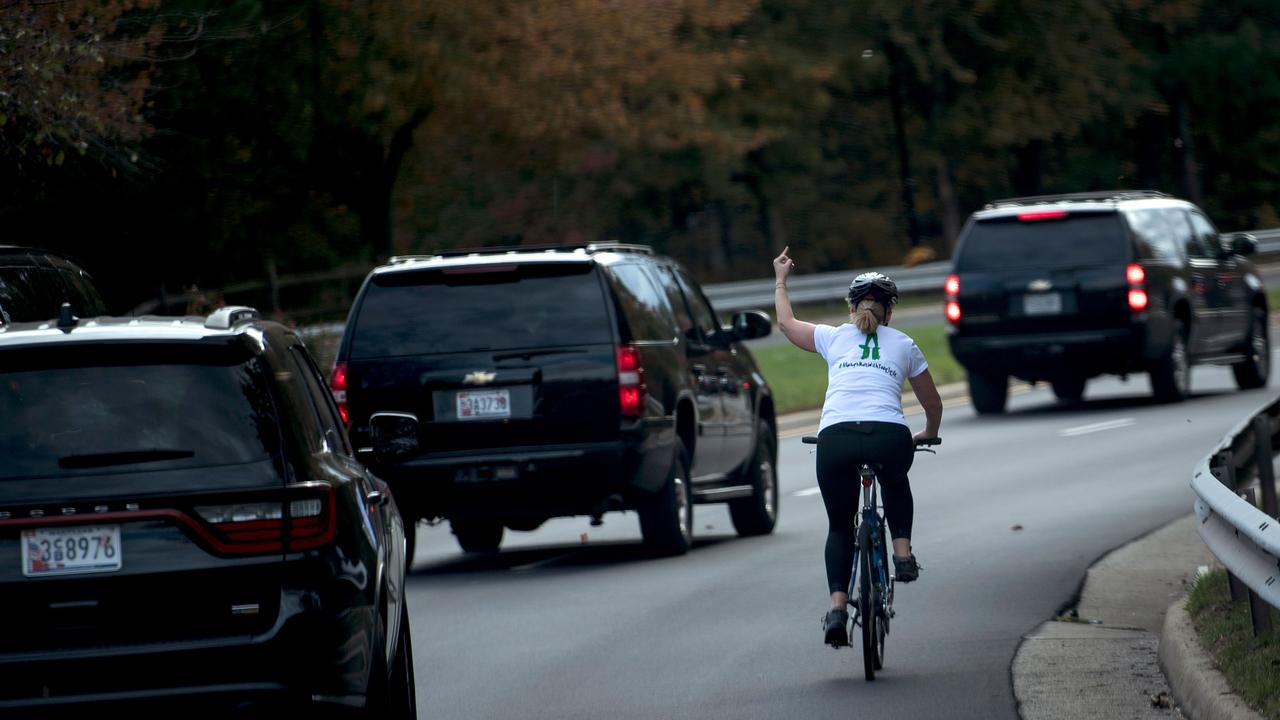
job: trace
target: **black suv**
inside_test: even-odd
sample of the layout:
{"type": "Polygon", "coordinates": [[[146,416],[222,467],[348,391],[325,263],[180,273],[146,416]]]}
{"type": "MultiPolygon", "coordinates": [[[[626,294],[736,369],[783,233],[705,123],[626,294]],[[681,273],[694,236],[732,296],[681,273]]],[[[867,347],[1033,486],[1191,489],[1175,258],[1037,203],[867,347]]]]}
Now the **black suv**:
{"type": "Polygon", "coordinates": [[[745,536],[772,532],[778,511],[775,413],[769,387],[741,341],[768,335],[772,325],[763,311],[740,312],[724,327],[696,283],[680,266],[642,246],[602,244],[573,247],[498,249],[398,258],[370,272],[354,303],[336,359],[330,386],[349,421],[359,457],[390,483],[406,518],[447,519],[465,551],[495,551],[505,529],[533,530],[551,517],[589,515],[596,523],[607,510],[638,510],[645,543],[660,554],[683,554],[691,544],[693,503],[728,502],[736,531],[745,536]]]}
{"type": "Polygon", "coordinates": [[[1057,397],[1065,402],[1081,399],[1087,379],[1102,374],[1149,373],[1154,396],[1163,401],[1178,401],[1189,395],[1190,369],[1193,364],[1231,365],[1239,388],[1264,387],[1269,373],[1268,299],[1257,271],[1243,256],[1254,253],[1257,243],[1247,234],[1220,235],[1203,211],[1192,204],[1154,191],[1113,191],[1007,199],[991,203],[971,217],[958,239],[953,270],[945,286],[950,348],[967,371],[973,405],[979,413],[1000,413],[1005,407],[1010,375],[1030,382],[1049,381],[1057,397]]]}
{"type": "Polygon", "coordinates": [[[47,250],[0,245],[0,326],[12,323],[48,320],[56,317],[62,303],[69,303],[77,316],[92,317],[106,314],[107,310],[100,294],[88,274],[67,258],[47,250]]]}
{"type": "Polygon", "coordinates": [[[315,709],[372,709],[377,717],[415,717],[411,640],[403,591],[405,535],[389,488],[355,460],[325,382],[297,334],[244,308],[226,308],[208,317],[75,320],[68,308],[56,322],[0,326],[0,458],[0,591],[7,620],[0,641],[0,716],[49,717],[60,708],[77,716],[116,705],[159,713],[152,704],[180,700],[183,715],[269,708],[301,702],[315,709]]]}

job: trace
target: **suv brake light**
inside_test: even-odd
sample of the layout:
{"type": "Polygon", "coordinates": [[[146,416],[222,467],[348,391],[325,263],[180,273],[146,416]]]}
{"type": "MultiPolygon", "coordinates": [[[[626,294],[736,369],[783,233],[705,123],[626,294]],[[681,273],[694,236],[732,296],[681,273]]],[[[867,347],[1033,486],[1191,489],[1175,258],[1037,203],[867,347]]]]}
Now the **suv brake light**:
{"type": "Polygon", "coordinates": [[[1139,312],[1145,310],[1149,303],[1149,297],[1145,287],[1145,270],[1140,264],[1130,263],[1126,268],[1126,279],[1129,285],[1128,296],[1128,304],[1132,312],[1139,312]]]}
{"type": "Polygon", "coordinates": [[[645,389],[644,382],[644,372],[641,362],[640,352],[636,347],[629,345],[622,345],[617,348],[617,364],[619,388],[619,397],[621,413],[624,417],[641,417],[643,413],[645,389]]]}
{"type": "Polygon", "coordinates": [[[350,423],[347,401],[347,387],[348,383],[347,372],[347,362],[337,362],[334,367],[330,379],[330,388],[344,425],[350,423]]]}
{"type": "Polygon", "coordinates": [[[946,277],[944,284],[944,289],[947,299],[945,306],[945,313],[947,320],[953,324],[958,323],[961,318],[962,314],[958,299],[960,284],[959,277],[955,274],[951,274],[946,277]]]}
{"type": "MultiPolygon", "coordinates": [[[[231,554],[275,553],[287,550],[294,551],[318,547],[331,541],[336,533],[333,512],[333,488],[325,488],[325,493],[292,499],[204,506],[194,508],[196,514],[214,529],[216,537],[208,537],[220,551],[231,554]]],[[[303,491],[315,491],[310,486],[303,491]]]]}
{"type": "Polygon", "coordinates": [[[1068,217],[1068,211],[1057,210],[1059,211],[1045,211],[1021,213],[1017,215],[1018,220],[1023,222],[1032,221],[1050,220],[1055,219],[1062,219],[1068,217]]]}

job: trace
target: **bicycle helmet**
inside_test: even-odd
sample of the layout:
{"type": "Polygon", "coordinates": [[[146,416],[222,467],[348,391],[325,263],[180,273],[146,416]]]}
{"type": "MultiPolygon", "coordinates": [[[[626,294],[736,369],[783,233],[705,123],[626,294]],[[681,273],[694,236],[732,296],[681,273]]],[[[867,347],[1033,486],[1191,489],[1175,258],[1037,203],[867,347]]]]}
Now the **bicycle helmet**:
{"type": "Polygon", "coordinates": [[[898,300],[898,290],[895,282],[887,276],[878,272],[873,271],[858,274],[851,283],[846,297],[851,306],[855,306],[865,296],[869,294],[888,309],[894,307],[898,300]]]}

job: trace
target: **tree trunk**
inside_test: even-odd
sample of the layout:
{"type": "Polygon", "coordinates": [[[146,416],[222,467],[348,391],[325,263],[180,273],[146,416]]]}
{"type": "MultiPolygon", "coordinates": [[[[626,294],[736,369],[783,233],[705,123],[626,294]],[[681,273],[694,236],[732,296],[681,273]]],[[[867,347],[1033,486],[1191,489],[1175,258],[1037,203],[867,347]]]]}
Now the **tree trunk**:
{"type": "Polygon", "coordinates": [[[1180,187],[1185,198],[1197,205],[1203,204],[1196,150],[1190,120],[1190,110],[1184,93],[1178,92],[1172,103],[1176,130],[1175,155],[1178,159],[1177,168],[1181,180],[1180,187]]]}
{"type": "Polygon", "coordinates": [[[955,193],[950,161],[945,157],[940,157],[937,163],[936,170],[936,181],[938,198],[941,208],[944,240],[944,249],[949,256],[954,249],[954,245],[960,231],[961,223],[959,206],[955,193]]]}
{"type": "Polygon", "coordinates": [[[1043,143],[1039,141],[1032,141],[1016,150],[1015,165],[1012,171],[1011,181],[1015,194],[1022,196],[1032,196],[1042,194],[1042,183],[1043,143]]]}
{"type": "Polygon", "coordinates": [[[373,248],[377,261],[383,261],[393,255],[391,210],[394,187],[404,160],[413,143],[413,133],[431,113],[430,106],[417,109],[395,132],[384,153],[380,147],[371,147],[362,175],[367,178],[365,191],[358,211],[361,218],[362,234],[367,245],[373,248]]]}

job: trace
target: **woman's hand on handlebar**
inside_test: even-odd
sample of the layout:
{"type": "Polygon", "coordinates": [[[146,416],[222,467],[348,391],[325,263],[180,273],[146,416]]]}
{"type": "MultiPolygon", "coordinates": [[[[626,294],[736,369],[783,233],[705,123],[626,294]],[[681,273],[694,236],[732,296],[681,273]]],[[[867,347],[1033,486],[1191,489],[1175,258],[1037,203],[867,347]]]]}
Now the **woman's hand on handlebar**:
{"type": "Polygon", "coordinates": [[[941,439],[939,436],[931,435],[927,435],[924,430],[913,434],[913,441],[916,446],[929,446],[941,444],[941,439]]]}

